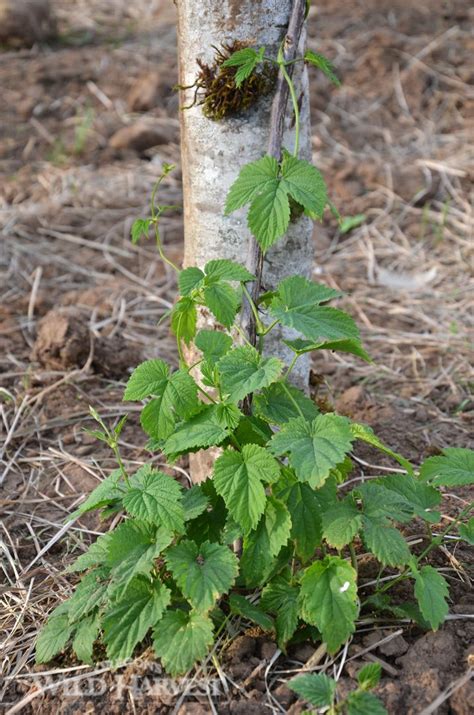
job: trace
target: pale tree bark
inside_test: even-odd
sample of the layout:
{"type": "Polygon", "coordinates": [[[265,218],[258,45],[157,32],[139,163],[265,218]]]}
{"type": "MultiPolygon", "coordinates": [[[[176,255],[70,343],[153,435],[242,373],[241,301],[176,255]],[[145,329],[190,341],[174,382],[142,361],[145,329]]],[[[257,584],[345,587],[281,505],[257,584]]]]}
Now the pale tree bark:
{"type": "MultiPolygon", "coordinates": [[[[185,266],[197,265],[202,268],[207,261],[217,258],[229,258],[247,264],[249,257],[250,235],[246,220],[247,207],[224,217],[225,196],[242,166],[263,156],[268,150],[272,93],[240,115],[216,122],[205,117],[200,106],[196,105],[181,112],[181,138],[185,239],[185,266]]],[[[197,58],[212,65],[216,46],[235,41],[247,42],[257,48],[266,46],[268,55],[275,57],[279,46],[286,33],[292,6],[291,0],[178,0],[178,13],[180,86],[191,86],[194,82],[198,71],[197,58]]],[[[313,264],[312,221],[304,216],[289,226],[287,234],[265,256],[262,285],[266,289],[272,289],[283,277],[296,274],[311,278],[313,264]]],[[[297,63],[294,68],[293,78],[300,103],[300,156],[311,161],[308,79],[304,63],[297,63]]],[[[281,342],[281,335],[272,330],[265,351],[280,356],[288,364],[291,354],[281,342]]],[[[203,453],[192,459],[192,479],[199,480],[207,476],[209,461],[203,453]]],[[[293,380],[304,388],[308,383],[309,360],[302,357],[293,372],[293,380]]],[[[294,131],[292,127],[292,112],[287,111],[282,145],[292,151],[294,143],[294,131]]],[[[181,106],[192,104],[194,89],[181,91],[181,106]]],[[[303,30],[298,55],[304,52],[305,34],[303,30]]],[[[210,317],[206,315],[200,319],[209,325],[210,317]]]]}

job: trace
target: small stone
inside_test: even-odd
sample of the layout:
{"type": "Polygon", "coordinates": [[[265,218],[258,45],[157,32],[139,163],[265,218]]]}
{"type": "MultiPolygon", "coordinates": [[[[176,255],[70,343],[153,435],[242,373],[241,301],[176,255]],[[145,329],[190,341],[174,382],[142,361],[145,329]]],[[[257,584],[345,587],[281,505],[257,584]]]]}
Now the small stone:
{"type": "Polygon", "coordinates": [[[270,641],[264,641],[261,646],[260,653],[262,659],[267,660],[271,660],[277,650],[277,646],[274,642],[270,641]]]}
{"type": "Polygon", "coordinates": [[[455,613],[457,614],[474,615],[474,603],[458,603],[453,606],[451,610],[455,613]]]}
{"type": "Polygon", "coordinates": [[[315,652],[315,648],[310,645],[306,643],[300,645],[295,648],[292,654],[293,658],[305,664],[309,659],[315,652]]]}
{"type": "Polygon", "coordinates": [[[339,414],[352,417],[366,407],[368,402],[368,397],[364,387],[356,385],[344,391],[340,396],[336,402],[336,409],[339,414]]]}
{"type": "Polygon", "coordinates": [[[113,134],[109,141],[109,146],[115,150],[132,150],[140,153],[154,146],[167,144],[177,139],[177,127],[173,122],[167,119],[143,120],[143,119],[131,125],[123,127],[113,134]]]}
{"type": "Polygon", "coordinates": [[[245,680],[250,675],[253,670],[253,666],[247,662],[237,662],[229,667],[233,680],[245,680]]]}
{"type": "Polygon", "coordinates": [[[296,696],[294,692],[289,689],[285,684],[280,684],[273,692],[274,697],[278,700],[281,705],[286,709],[288,708],[296,696]]]}
{"type": "MultiPolygon", "coordinates": [[[[409,645],[402,635],[400,635],[380,645],[377,649],[382,655],[399,657],[408,651],[409,645]]],[[[373,631],[363,638],[363,642],[364,646],[374,646],[386,637],[390,636],[394,632],[388,629],[382,630],[378,629],[373,631]]]]}
{"type": "Polygon", "coordinates": [[[266,690],[264,681],[257,681],[254,688],[249,691],[249,696],[251,700],[261,701],[266,690]]]}
{"type": "Polygon", "coordinates": [[[255,652],[256,644],[256,640],[250,636],[242,635],[236,638],[228,647],[226,654],[229,658],[235,661],[239,661],[251,655],[255,652]]]}
{"type": "Polygon", "coordinates": [[[350,660],[352,661],[347,662],[345,667],[345,671],[349,677],[353,679],[357,679],[357,674],[361,669],[363,665],[360,661],[356,661],[350,660]]]}
{"type": "Polygon", "coordinates": [[[127,99],[127,104],[130,111],[135,112],[146,112],[155,107],[158,101],[161,84],[161,76],[156,72],[150,72],[140,78],[134,83],[129,92],[127,99]]]}
{"type": "Polygon", "coordinates": [[[402,635],[400,635],[387,642],[380,645],[378,649],[383,655],[397,657],[402,655],[408,651],[409,645],[402,635]]]}

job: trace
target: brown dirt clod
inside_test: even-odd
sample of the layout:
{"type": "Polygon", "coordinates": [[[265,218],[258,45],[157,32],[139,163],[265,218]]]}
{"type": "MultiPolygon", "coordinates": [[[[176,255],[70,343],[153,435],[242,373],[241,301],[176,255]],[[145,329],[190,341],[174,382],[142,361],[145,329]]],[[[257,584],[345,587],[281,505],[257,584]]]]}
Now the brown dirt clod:
{"type": "Polygon", "coordinates": [[[50,39],[56,34],[56,24],[49,0],[0,0],[0,43],[13,47],[30,46],[36,42],[50,39]]]}
{"type": "Polygon", "coordinates": [[[229,659],[237,662],[252,655],[255,651],[256,647],[256,639],[246,635],[241,635],[234,639],[227,650],[226,654],[229,659]]]}
{"type": "Polygon", "coordinates": [[[109,146],[116,151],[127,150],[132,150],[139,153],[158,145],[166,144],[177,139],[177,130],[175,124],[165,120],[156,119],[151,121],[147,120],[141,120],[129,126],[123,127],[113,134],[109,141],[109,146]]]}
{"type": "Polygon", "coordinates": [[[155,107],[159,98],[162,83],[161,74],[154,72],[150,72],[145,75],[140,77],[132,86],[127,97],[127,105],[130,111],[135,112],[147,112],[155,107]]]}
{"type": "Polygon", "coordinates": [[[119,378],[125,376],[131,365],[136,365],[140,360],[140,352],[120,335],[115,335],[108,337],[94,338],[89,328],[85,317],[72,308],[61,308],[49,311],[39,323],[38,334],[32,350],[32,359],[37,361],[43,366],[50,369],[61,370],[76,368],[84,368],[90,355],[93,370],[107,377],[119,378]]]}
{"type": "Polygon", "coordinates": [[[58,370],[81,367],[85,364],[91,349],[91,338],[86,321],[72,310],[57,309],[48,312],[39,324],[37,338],[33,347],[32,358],[45,367],[58,370]]]}

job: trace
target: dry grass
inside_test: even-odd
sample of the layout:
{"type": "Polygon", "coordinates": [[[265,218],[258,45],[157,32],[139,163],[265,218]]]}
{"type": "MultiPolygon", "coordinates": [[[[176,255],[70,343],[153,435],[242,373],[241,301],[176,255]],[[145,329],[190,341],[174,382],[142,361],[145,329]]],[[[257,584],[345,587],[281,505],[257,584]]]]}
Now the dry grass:
{"type": "MultiPolygon", "coordinates": [[[[345,305],[357,318],[375,365],[366,365],[346,356],[321,359],[314,368],[324,375],[331,395],[355,383],[364,384],[381,403],[397,405],[403,414],[415,415],[422,407],[425,421],[420,427],[427,445],[443,446],[455,436],[459,445],[468,445],[473,380],[469,341],[472,328],[472,190],[473,128],[467,109],[473,105],[472,88],[457,70],[469,64],[469,33],[454,20],[445,22],[439,33],[430,28],[408,33],[389,20],[369,25],[360,11],[348,30],[334,1],[311,22],[310,45],[332,57],[345,76],[344,89],[332,94],[323,82],[316,87],[313,111],[315,160],[328,177],[335,199],[345,214],[365,213],[364,223],[345,236],[331,223],[316,230],[317,276],[346,292],[345,305]],[[373,81],[370,70],[393,44],[396,57],[383,77],[373,81]]],[[[119,333],[149,356],[177,360],[166,324],[157,324],[175,299],[175,279],[158,260],[152,246],[131,247],[129,235],[131,220],[142,212],[162,161],[179,161],[179,146],[169,145],[153,155],[151,163],[135,158],[93,165],[68,156],[60,163],[37,157],[33,163],[34,184],[21,167],[1,211],[3,230],[0,252],[0,302],[6,314],[0,326],[1,420],[4,436],[1,450],[3,583],[0,592],[3,684],[0,697],[17,684],[11,715],[42,695],[31,679],[35,632],[53,606],[71,593],[71,583],[63,568],[101,531],[98,522],[64,522],[64,518],[112,466],[112,458],[83,435],[90,402],[110,421],[123,414],[120,383],[90,373],[90,362],[64,373],[43,370],[29,361],[38,317],[52,303],[73,303],[87,316],[92,336],[119,333]]],[[[158,15],[160,2],[112,3],[96,0],[59,3],[59,17],[64,35],[86,28],[98,38],[111,37],[125,24],[134,33],[109,53],[118,67],[116,93],[97,94],[92,132],[100,148],[104,118],[111,115],[131,122],[119,90],[121,76],[129,70],[131,76],[173,55],[173,30],[168,26],[143,46],[139,39],[158,15]]],[[[369,657],[347,644],[334,659],[318,648],[312,663],[277,663],[279,652],[263,667],[269,710],[285,712],[271,692],[291,674],[305,668],[339,677],[349,659],[369,657]]],[[[219,662],[223,646],[240,629],[235,621],[194,676],[218,677],[225,692],[235,687],[248,698],[246,685],[235,683],[219,662]]],[[[180,260],[182,221],[176,213],[163,221],[163,239],[173,259],[180,260]]],[[[149,458],[138,446],[143,442],[133,418],[121,443],[125,457],[137,465],[149,458]]],[[[28,127],[35,151],[51,142],[52,133],[41,118],[28,127]]],[[[51,670],[59,681],[108,671],[76,665],[51,670]]],[[[37,58],[35,51],[19,54],[6,73],[24,72],[37,58]]],[[[166,203],[180,203],[179,173],[163,190],[166,203]]],[[[469,578],[450,561],[456,546],[451,540],[445,546],[453,578],[469,578]]],[[[25,152],[25,137],[20,133],[11,146],[25,152]]],[[[145,652],[133,666],[146,668],[150,656],[145,652]]],[[[451,504],[463,506],[463,499],[452,494],[451,504]]],[[[375,628],[378,624],[363,622],[359,630],[375,628]]],[[[175,713],[187,695],[185,690],[175,704],[175,713]]],[[[70,100],[83,108],[82,94],[70,100]]],[[[209,711],[217,711],[209,693],[209,711]]]]}

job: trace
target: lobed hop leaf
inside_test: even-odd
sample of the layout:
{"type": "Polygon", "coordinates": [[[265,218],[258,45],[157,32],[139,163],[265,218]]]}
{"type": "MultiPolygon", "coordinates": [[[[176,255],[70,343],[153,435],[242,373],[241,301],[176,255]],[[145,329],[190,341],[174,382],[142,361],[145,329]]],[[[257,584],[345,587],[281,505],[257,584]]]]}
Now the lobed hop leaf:
{"type": "Polygon", "coordinates": [[[316,168],[304,160],[295,158],[285,152],[281,166],[274,157],[268,155],[243,167],[230,189],[226,200],[225,213],[228,214],[250,203],[248,215],[248,226],[263,250],[267,250],[275,241],[286,233],[290,220],[290,199],[301,205],[304,212],[313,219],[322,217],[327,201],[327,190],[324,180],[316,168]]]}

